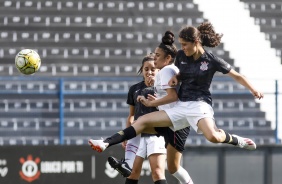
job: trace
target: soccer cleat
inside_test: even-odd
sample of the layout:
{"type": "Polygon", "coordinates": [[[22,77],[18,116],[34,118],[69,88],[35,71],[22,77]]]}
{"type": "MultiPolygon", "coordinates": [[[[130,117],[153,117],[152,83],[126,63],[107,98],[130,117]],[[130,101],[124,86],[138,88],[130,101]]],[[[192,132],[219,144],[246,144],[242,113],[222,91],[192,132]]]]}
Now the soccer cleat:
{"type": "Polygon", "coordinates": [[[106,148],[106,143],[103,142],[103,140],[97,140],[89,139],[88,144],[89,142],[89,144],[92,148],[94,150],[98,152],[103,152],[106,148]]]}
{"type": "Polygon", "coordinates": [[[244,138],[237,135],[233,135],[235,134],[231,135],[235,137],[238,139],[238,145],[237,145],[238,147],[250,150],[254,150],[256,149],[256,145],[255,142],[248,138],[244,138]]]}
{"type": "Polygon", "coordinates": [[[131,173],[132,170],[131,169],[127,163],[123,160],[120,161],[113,157],[108,157],[108,161],[111,167],[117,171],[124,177],[129,177],[131,173]]]}

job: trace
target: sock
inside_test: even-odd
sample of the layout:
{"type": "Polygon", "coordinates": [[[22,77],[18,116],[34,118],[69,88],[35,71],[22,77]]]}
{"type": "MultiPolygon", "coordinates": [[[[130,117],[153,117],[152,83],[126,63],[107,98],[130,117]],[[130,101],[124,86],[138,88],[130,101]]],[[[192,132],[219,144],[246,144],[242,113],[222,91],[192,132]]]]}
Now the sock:
{"type": "Polygon", "coordinates": [[[154,184],[167,184],[167,181],[165,180],[157,180],[159,181],[155,181],[154,184]]]}
{"type": "Polygon", "coordinates": [[[136,155],[139,145],[140,141],[140,135],[137,136],[127,141],[127,144],[125,150],[125,160],[131,169],[133,166],[133,165],[136,155]]]}
{"type": "Polygon", "coordinates": [[[136,133],[135,129],[131,126],[127,128],[121,131],[120,131],[112,136],[107,138],[104,142],[107,143],[109,143],[108,147],[109,147],[116,144],[120,143],[126,140],[128,140],[134,137],[136,137],[136,133]]]}
{"type": "Polygon", "coordinates": [[[225,143],[234,145],[238,145],[238,139],[235,137],[224,131],[226,135],[226,139],[222,142],[225,143]]]}
{"type": "Polygon", "coordinates": [[[178,170],[174,173],[172,175],[179,180],[180,184],[193,184],[192,178],[191,178],[189,174],[184,168],[180,166],[178,170]]]}
{"type": "Polygon", "coordinates": [[[125,184],[138,184],[138,180],[137,180],[126,178],[125,184]]]}

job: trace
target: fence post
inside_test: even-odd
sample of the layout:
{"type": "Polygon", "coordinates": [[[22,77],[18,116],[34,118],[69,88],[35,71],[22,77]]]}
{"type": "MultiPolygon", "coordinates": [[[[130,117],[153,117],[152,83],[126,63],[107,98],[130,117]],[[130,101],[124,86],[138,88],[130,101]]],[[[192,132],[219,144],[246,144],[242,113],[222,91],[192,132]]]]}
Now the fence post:
{"type": "Polygon", "coordinates": [[[63,145],[64,143],[64,82],[63,78],[60,78],[59,85],[59,116],[60,120],[59,133],[60,145],[63,145]]]}

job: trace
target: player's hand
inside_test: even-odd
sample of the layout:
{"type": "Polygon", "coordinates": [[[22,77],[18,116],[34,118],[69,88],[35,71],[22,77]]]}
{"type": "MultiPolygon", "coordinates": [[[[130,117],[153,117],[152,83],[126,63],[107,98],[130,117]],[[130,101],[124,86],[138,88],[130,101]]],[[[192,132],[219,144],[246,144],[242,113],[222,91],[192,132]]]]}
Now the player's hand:
{"type": "Polygon", "coordinates": [[[123,141],[121,144],[124,149],[126,148],[127,141],[123,141]]]}
{"type": "Polygon", "coordinates": [[[137,101],[140,102],[147,107],[151,107],[151,102],[148,100],[143,96],[138,95],[140,96],[137,97],[137,101]]]}
{"type": "Polygon", "coordinates": [[[177,85],[178,84],[178,80],[175,74],[170,80],[169,79],[168,85],[172,87],[177,85]]]}
{"type": "Polygon", "coordinates": [[[264,94],[258,91],[256,91],[252,92],[252,93],[255,98],[262,99],[264,96],[264,94]]]}
{"type": "Polygon", "coordinates": [[[144,96],[140,95],[137,97],[137,102],[141,102],[141,104],[143,100],[144,102],[146,99],[144,96]]]}
{"type": "Polygon", "coordinates": [[[155,81],[155,76],[149,76],[148,78],[148,82],[149,86],[153,86],[155,81]]]}
{"type": "Polygon", "coordinates": [[[156,96],[157,95],[153,95],[149,94],[148,93],[147,98],[149,101],[153,101],[157,99],[156,96]]]}

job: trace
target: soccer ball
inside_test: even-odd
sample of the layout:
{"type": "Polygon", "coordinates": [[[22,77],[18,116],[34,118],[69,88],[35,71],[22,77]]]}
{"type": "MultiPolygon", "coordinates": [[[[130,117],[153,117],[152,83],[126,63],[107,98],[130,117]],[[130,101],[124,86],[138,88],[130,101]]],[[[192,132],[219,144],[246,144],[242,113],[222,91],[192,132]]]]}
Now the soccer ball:
{"type": "Polygon", "coordinates": [[[25,49],[23,50],[22,50],[16,55],[15,60],[15,64],[18,71],[26,75],[34,74],[37,70],[38,71],[41,65],[41,61],[40,57],[37,52],[31,49],[25,49]]]}

